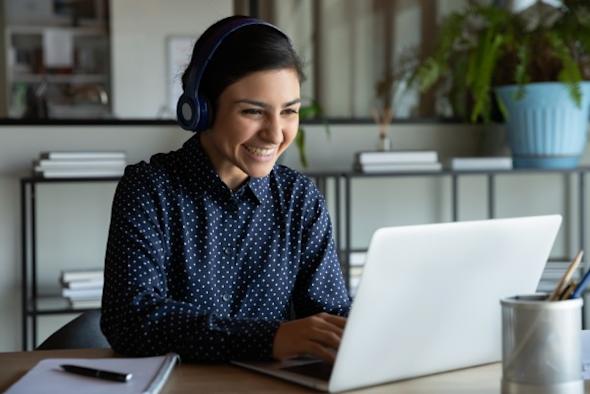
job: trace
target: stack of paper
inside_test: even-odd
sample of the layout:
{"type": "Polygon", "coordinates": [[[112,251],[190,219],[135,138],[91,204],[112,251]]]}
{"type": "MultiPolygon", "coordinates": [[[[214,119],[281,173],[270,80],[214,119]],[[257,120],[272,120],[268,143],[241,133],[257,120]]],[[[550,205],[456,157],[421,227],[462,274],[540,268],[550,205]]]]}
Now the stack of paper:
{"type": "Polygon", "coordinates": [[[103,281],[103,270],[74,270],[72,271],[62,271],[60,279],[62,287],[62,296],[68,299],[70,306],[75,309],[85,309],[100,308],[102,295],[103,281]]]}
{"type": "Polygon", "coordinates": [[[127,164],[126,156],[126,152],[104,152],[45,152],[40,155],[40,159],[34,162],[34,170],[35,174],[46,178],[79,177],[83,178],[104,177],[117,177],[122,175],[127,164]]]}
{"type": "Polygon", "coordinates": [[[361,172],[368,173],[408,172],[425,172],[440,171],[442,167],[438,159],[437,151],[407,150],[399,151],[372,151],[360,152],[356,154],[354,169],[361,172]]]}

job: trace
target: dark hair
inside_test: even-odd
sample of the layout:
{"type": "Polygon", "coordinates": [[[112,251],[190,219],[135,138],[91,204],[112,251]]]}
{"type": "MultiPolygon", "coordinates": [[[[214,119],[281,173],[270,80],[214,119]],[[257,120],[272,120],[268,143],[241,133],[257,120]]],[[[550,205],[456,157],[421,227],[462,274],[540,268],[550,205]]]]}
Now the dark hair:
{"type": "MultiPolygon", "coordinates": [[[[302,63],[288,39],[282,34],[270,26],[254,24],[240,28],[225,38],[208,63],[201,80],[199,88],[200,94],[208,99],[213,108],[213,114],[215,114],[219,96],[228,86],[251,73],[259,71],[289,68],[296,71],[301,83],[306,79],[302,69],[302,63]]],[[[188,81],[191,67],[194,67],[197,56],[203,56],[200,52],[213,33],[222,25],[233,19],[247,18],[243,16],[233,16],[223,19],[210,26],[195,43],[189,65],[182,75],[182,86],[185,91],[188,81]]]]}

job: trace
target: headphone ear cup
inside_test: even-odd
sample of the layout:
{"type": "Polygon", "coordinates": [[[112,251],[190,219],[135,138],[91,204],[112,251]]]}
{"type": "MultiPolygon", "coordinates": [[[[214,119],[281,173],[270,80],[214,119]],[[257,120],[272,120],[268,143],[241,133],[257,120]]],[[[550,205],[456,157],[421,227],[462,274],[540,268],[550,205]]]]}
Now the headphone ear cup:
{"type": "Polygon", "coordinates": [[[195,99],[189,95],[183,93],[179,98],[177,105],[177,118],[178,122],[183,129],[191,131],[196,131],[200,119],[199,106],[195,99]]]}
{"type": "Polygon", "coordinates": [[[206,97],[199,95],[196,104],[198,107],[199,116],[196,122],[195,131],[204,131],[210,128],[212,124],[213,120],[213,116],[211,106],[208,99],[206,97]]]}

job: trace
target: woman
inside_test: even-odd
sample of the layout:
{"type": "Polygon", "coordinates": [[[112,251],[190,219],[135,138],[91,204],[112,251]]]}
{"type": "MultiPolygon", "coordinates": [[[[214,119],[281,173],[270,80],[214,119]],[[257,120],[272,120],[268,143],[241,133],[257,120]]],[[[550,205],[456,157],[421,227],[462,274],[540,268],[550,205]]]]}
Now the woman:
{"type": "Polygon", "coordinates": [[[179,102],[179,121],[183,127],[199,131],[178,150],[153,156],[149,163],[143,162],[128,167],[118,186],[114,199],[106,258],[101,328],[115,351],[132,355],[148,355],[177,352],[186,360],[283,359],[305,354],[332,361],[340,341],[350,304],[335,250],[331,226],[323,198],[310,180],[294,171],[275,163],[297,134],[300,100],[301,64],[287,37],[274,26],[247,17],[230,17],[215,23],[197,40],[190,63],[182,78],[184,93],[179,102]]]}

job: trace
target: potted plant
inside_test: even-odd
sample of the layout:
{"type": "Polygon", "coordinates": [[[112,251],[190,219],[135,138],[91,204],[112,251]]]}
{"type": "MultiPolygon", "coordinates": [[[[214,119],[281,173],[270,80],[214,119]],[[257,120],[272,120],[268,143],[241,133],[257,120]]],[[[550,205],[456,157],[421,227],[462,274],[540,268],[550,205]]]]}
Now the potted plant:
{"type": "Polygon", "coordinates": [[[506,120],[508,139],[512,152],[515,167],[566,168],[575,167],[585,146],[590,100],[590,59],[590,3],[586,0],[564,0],[559,8],[537,1],[523,12],[515,13],[501,7],[470,2],[466,9],[449,15],[443,23],[433,55],[422,61],[409,80],[417,83],[422,91],[432,88],[445,89],[455,116],[475,122],[492,120],[495,107],[506,120]]]}

